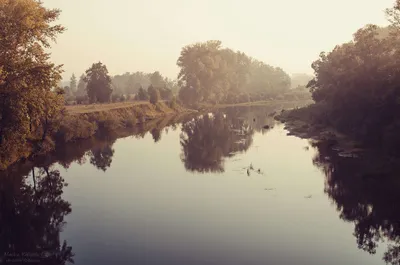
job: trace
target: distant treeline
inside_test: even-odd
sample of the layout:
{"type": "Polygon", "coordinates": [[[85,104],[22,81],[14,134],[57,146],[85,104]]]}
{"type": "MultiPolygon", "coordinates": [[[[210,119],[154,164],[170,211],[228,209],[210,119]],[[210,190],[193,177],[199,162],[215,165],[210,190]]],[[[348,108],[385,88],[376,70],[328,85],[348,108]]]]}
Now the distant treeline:
{"type": "Polygon", "coordinates": [[[189,45],[183,48],[177,64],[180,68],[178,79],[178,84],[180,88],[179,95],[180,100],[188,104],[192,104],[197,102],[228,103],[249,102],[249,101],[270,99],[288,92],[291,86],[291,77],[279,67],[273,67],[250,57],[243,53],[238,51],[236,52],[227,48],[223,48],[220,41],[215,40],[189,45]]]}
{"type": "Polygon", "coordinates": [[[153,89],[159,91],[161,99],[170,100],[173,95],[178,95],[178,99],[184,104],[191,105],[203,102],[212,103],[241,103],[255,101],[277,99],[304,99],[311,98],[311,94],[305,88],[306,84],[314,77],[306,74],[296,74],[291,77],[279,67],[274,67],[252,58],[241,52],[236,52],[227,48],[222,48],[220,41],[209,41],[190,45],[183,48],[177,64],[180,68],[178,79],[174,80],[164,77],[157,71],[153,73],[136,72],[113,76],[109,76],[106,66],[95,64],[83,74],[78,83],[74,74],[71,78],[69,86],[64,87],[66,101],[68,104],[75,103],[84,103],[116,101],[122,101],[127,99],[148,100],[153,89]],[[108,91],[104,100],[97,100],[90,96],[90,91],[87,87],[88,82],[95,83],[96,90],[103,90],[100,88],[106,86],[108,91]],[[91,81],[94,76],[103,80],[91,81]]]}
{"type": "Polygon", "coordinates": [[[68,86],[63,87],[65,100],[66,104],[85,104],[99,102],[103,103],[108,102],[113,102],[124,101],[129,99],[138,100],[149,100],[153,88],[159,91],[159,98],[166,100],[171,100],[173,96],[178,90],[177,81],[164,77],[157,71],[153,73],[146,73],[140,72],[130,73],[128,72],[122,75],[110,76],[105,65],[100,62],[92,65],[85,73],[81,75],[78,82],[75,74],[72,74],[68,86]],[[89,88],[87,83],[90,83],[89,88]]]}

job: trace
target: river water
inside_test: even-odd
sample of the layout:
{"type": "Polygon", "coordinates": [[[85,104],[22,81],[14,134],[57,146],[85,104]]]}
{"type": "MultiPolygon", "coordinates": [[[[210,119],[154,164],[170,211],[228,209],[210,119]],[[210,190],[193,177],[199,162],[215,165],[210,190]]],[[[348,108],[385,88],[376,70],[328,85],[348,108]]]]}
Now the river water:
{"type": "Polygon", "coordinates": [[[364,172],[366,167],[370,172],[377,160],[367,156],[360,158],[340,156],[327,145],[287,135],[283,125],[276,124],[270,114],[275,109],[261,107],[224,109],[199,117],[173,118],[154,121],[134,131],[119,135],[107,135],[68,146],[56,154],[33,163],[27,163],[2,174],[0,179],[1,205],[0,214],[1,236],[0,249],[4,262],[28,262],[20,259],[22,255],[31,255],[31,261],[41,264],[68,264],[68,260],[87,265],[117,264],[170,265],[245,265],[352,265],[356,264],[369,265],[385,264],[385,259],[392,264],[399,264],[400,234],[399,181],[389,173],[380,178],[364,172]],[[265,124],[271,128],[262,129],[265,124]]]}

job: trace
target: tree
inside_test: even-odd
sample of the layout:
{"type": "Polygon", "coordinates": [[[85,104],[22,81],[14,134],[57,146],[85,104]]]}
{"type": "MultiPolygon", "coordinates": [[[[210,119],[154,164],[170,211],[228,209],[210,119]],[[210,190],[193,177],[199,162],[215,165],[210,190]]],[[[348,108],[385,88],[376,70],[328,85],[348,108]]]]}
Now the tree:
{"type": "Polygon", "coordinates": [[[156,88],[154,88],[151,84],[148,88],[148,92],[150,103],[155,104],[159,101],[160,97],[160,91],[156,88]]]}
{"type": "Polygon", "coordinates": [[[133,94],[138,91],[136,89],[137,87],[137,83],[135,83],[135,80],[133,76],[131,74],[128,78],[127,82],[126,83],[125,90],[124,90],[126,94],[133,94]]]}
{"type": "Polygon", "coordinates": [[[164,100],[171,100],[173,96],[172,90],[166,87],[166,85],[164,85],[164,87],[159,89],[160,93],[160,97],[164,100]]]}
{"type": "Polygon", "coordinates": [[[68,96],[72,95],[72,92],[70,87],[68,86],[64,86],[63,90],[66,97],[70,97],[68,96]]]}
{"type": "Polygon", "coordinates": [[[138,93],[136,97],[137,100],[141,100],[144,101],[149,99],[149,97],[148,92],[141,87],[140,86],[138,93]]]}
{"type": "Polygon", "coordinates": [[[157,88],[162,87],[163,87],[165,83],[164,84],[164,79],[161,74],[157,71],[153,73],[152,73],[150,77],[150,81],[152,86],[157,88]]]}
{"type": "Polygon", "coordinates": [[[111,98],[112,91],[111,84],[111,78],[108,74],[108,71],[105,65],[100,62],[93,64],[87,71],[86,69],[86,74],[85,81],[88,83],[86,88],[89,99],[91,103],[100,102],[100,103],[109,102],[111,98]]]}
{"type": "Polygon", "coordinates": [[[226,157],[232,156],[232,153],[247,151],[253,140],[254,131],[244,119],[239,119],[238,113],[226,113],[219,112],[212,116],[207,115],[197,117],[182,124],[182,131],[180,137],[180,142],[182,149],[181,159],[186,169],[190,171],[203,173],[208,172],[224,172],[224,161],[226,157]]]}
{"type": "Polygon", "coordinates": [[[72,74],[70,81],[70,86],[71,94],[76,94],[77,90],[77,80],[75,74],[72,74]]]}
{"type": "Polygon", "coordinates": [[[396,1],[394,8],[385,10],[392,24],[385,28],[370,24],[356,31],[352,41],[337,46],[330,52],[322,52],[317,60],[313,62],[312,67],[316,75],[307,85],[316,104],[313,109],[316,110],[312,122],[321,123],[326,126],[332,127],[366,145],[382,148],[386,152],[393,154],[399,154],[400,144],[400,119],[397,115],[400,111],[400,46],[399,15],[400,1],[396,1]]]}
{"type": "Polygon", "coordinates": [[[76,95],[79,96],[83,96],[87,95],[87,91],[86,88],[87,84],[85,80],[85,76],[83,73],[80,77],[78,84],[77,89],[76,95]]]}
{"type": "Polygon", "coordinates": [[[90,164],[94,165],[97,168],[105,172],[111,165],[112,161],[112,158],[114,154],[114,150],[112,147],[112,143],[104,146],[96,147],[90,150],[89,154],[90,160],[90,164]]]}
{"type": "Polygon", "coordinates": [[[400,30],[400,0],[396,0],[392,8],[387,8],[385,11],[387,17],[389,21],[390,23],[391,21],[391,26],[398,30],[399,28],[400,30]]]}
{"type": "MultiPolygon", "coordinates": [[[[57,66],[49,61],[50,55],[44,51],[50,47],[50,40],[54,40],[65,29],[60,25],[50,25],[57,20],[60,13],[59,9],[46,9],[41,2],[33,0],[1,0],[0,5],[0,37],[0,63],[0,162],[10,159],[12,153],[23,147],[33,125],[38,126],[45,110],[44,101],[49,91],[56,87],[61,78],[61,66],[57,66]]],[[[51,102],[52,105],[58,102],[51,102]]]]}
{"type": "Polygon", "coordinates": [[[256,94],[260,95],[262,93],[267,97],[285,93],[290,87],[290,76],[280,68],[270,66],[262,62],[255,60],[240,52],[236,52],[227,48],[222,48],[222,42],[214,40],[185,46],[182,50],[177,62],[180,69],[178,77],[178,84],[181,88],[179,92],[180,99],[184,102],[190,104],[202,101],[215,102],[220,102],[230,98],[236,98],[236,94],[243,92],[256,94]]]}

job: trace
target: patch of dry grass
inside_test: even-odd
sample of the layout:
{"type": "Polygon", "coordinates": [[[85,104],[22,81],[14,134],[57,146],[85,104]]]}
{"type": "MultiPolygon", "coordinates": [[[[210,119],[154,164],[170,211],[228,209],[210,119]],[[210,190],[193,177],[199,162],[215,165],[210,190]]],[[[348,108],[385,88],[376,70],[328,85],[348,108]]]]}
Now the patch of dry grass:
{"type": "Polygon", "coordinates": [[[146,101],[125,101],[127,102],[106,103],[102,104],[98,104],[78,105],[74,105],[66,106],[66,110],[71,114],[78,114],[96,112],[114,110],[114,109],[129,108],[134,106],[143,105],[152,105],[150,102],[146,101]]]}

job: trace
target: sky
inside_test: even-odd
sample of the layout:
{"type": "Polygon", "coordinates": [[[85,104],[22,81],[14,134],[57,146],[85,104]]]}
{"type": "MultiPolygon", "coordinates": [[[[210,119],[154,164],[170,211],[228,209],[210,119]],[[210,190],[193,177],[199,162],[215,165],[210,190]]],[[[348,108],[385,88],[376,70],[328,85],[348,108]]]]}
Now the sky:
{"type": "Polygon", "coordinates": [[[62,9],[59,22],[68,29],[61,35],[51,49],[52,59],[55,63],[64,65],[64,79],[68,80],[74,72],[78,77],[95,62],[100,61],[106,65],[111,75],[140,71],[147,72],[159,71],[165,76],[175,79],[179,70],[176,64],[182,47],[197,42],[212,40],[221,40],[224,47],[241,51],[270,65],[280,67],[288,73],[313,73],[311,63],[318,58],[319,52],[332,50],[336,45],[349,41],[356,30],[367,24],[387,25],[383,9],[393,6],[394,0],[365,1],[361,0],[274,0],[115,0],[41,0],[46,7],[62,9]]]}

